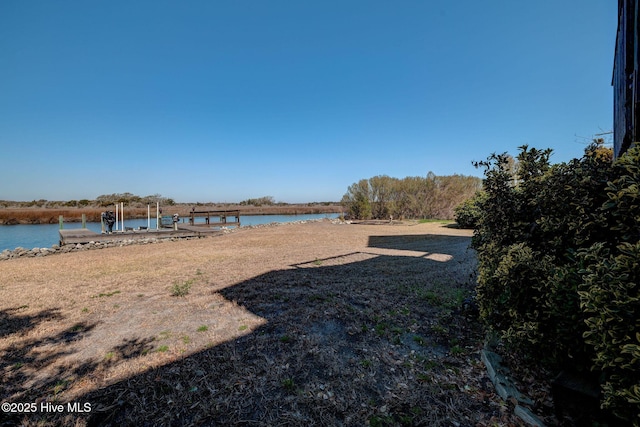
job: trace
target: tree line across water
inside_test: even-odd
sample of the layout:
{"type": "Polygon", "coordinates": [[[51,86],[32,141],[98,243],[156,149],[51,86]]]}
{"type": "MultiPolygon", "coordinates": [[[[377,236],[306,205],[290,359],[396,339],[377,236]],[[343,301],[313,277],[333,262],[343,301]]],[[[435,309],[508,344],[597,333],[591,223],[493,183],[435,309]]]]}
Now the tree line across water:
{"type": "Polygon", "coordinates": [[[0,200],[0,208],[94,208],[111,206],[122,203],[130,207],[144,207],[158,203],[167,206],[172,206],[176,204],[172,198],[165,197],[159,194],[144,196],[140,196],[126,192],[124,193],[117,193],[101,195],[93,199],[85,199],[62,201],[52,201],[43,199],[28,201],[16,201],[0,200]]]}
{"type": "MultiPolygon", "coordinates": [[[[383,175],[361,180],[349,186],[339,205],[350,219],[453,219],[456,207],[476,194],[482,188],[482,181],[479,177],[459,175],[438,176],[430,172],[424,177],[406,177],[401,179],[383,175]]],[[[131,193],[114,193],[99,196],[92,200],[87,199],[64,201],[37,200],[20,202],[0,200],[0,208],[23,208],[55,209],[76,208],[85,209],[89,208],[100,209],[122,203],[128,208],[146,209],[147,205],[173,206],[175,210],[184,205],[229,207],[233,205],[241,209],[272,208],[279,211],[259,213],[284,213],[279,210],[295,208],[297,213],[301,204],[276,203],[273,197],[267,196],[245,200],[236,204],[220,203],[194,203],[190,204],[176,203],[173,199],[157,194],[142,197],[131,193]]],[[[305,207],[319,209],[324,212],[330,209],[335,212],[338,204],[331,202],[304,203],[305,207]]],[[[20,221],[33,223],[33,219],[20,221]]]]}
{"type": "Polygon", "coordinates": [[[53,201],[44,199],[28,201],[18,201],[0,200],[0,208],[15,208],[19,209],[30,208],[54,209],[73,208],[102,208],[111,207],[121,203],[130,208],[146,208],[147,205],[156,205],[157,202],[162,206],[220,206],[267,207],[308,206],[335,206],[339,203],[330,201],[320,202],[296,203],[292,204],[284,202],[276,202],[272,196],[265,196],[257,198],[249,198],[238,203],[216,202],[211,202],[177,203],[174,199],[157,194],[145,196],[140,196],[127,192],[101,195],[93,199],[85,199],[62,201],[53,201]]]}
{"type": "Polygon", "coordinates": [[[348,216],[355,219],[454,219],[454,209],[463,202],[476,194],[482,187],[482,179],[477,177],[460,175],[438,176],[430,172],[424,177],[406,177],[401,179],[383,175],[375,176],[368,179],[362,179],[348,187],[347,193],[342,198],[342,203],[348,216]]]}
{"type": "Polygon", "coordinates": [[[116,193],[98,196],[95,200],[85,199],[81,200],[59,201],[40,200],[28,201],[12,201],[0,200],[0,225],[29,224],[57,224],[61,215],[65,222],[80,222],[84,216],[88,222],[100,221],[101,214],[106,210],[115,210],[115,206],[122,204],[125,210],[127,219],[147,218],[149,206],[152,206],[152,215],[156,216],[156,202],[165,212],[177,213],[181,216],[187,216],[192,209],[199,210],[239,210],[241,215],[296,215],[341,213],[342,207],[336,202],[314,202],[293,204],[277,202],[270,196],[248,199],[239,203],[218,203],[212,202],[178,203],[171,199],[158,194],[154,195],[141,197],[130,193],[116,193]]]}

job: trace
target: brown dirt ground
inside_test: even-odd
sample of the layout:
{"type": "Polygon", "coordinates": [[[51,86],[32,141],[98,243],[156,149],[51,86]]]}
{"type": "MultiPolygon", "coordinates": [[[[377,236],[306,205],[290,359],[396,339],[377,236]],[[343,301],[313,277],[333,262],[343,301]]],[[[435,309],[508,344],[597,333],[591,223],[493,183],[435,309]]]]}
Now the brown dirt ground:
{"type": "Polygon", "coordinates": [[[227,425],[345,425],[506,426],[522,424],[494,392],[479,359],[483,333],[474,316],[463,310],[462,300],[471,294],[475,281],[476,254],[469,248],[471,233],[439,223],[346,224],[326,221],[238,230],[223,236],[10,260],[0,263],[0,401],[14,403],[37,403],[37,414],[0,414],[0,425],[227,425]],[[91,412],[53,414],[40,411],[42,402],[91,404],[91,412]],[[185,297],[171,295],[181,288],[189,288],[185,297]]]}

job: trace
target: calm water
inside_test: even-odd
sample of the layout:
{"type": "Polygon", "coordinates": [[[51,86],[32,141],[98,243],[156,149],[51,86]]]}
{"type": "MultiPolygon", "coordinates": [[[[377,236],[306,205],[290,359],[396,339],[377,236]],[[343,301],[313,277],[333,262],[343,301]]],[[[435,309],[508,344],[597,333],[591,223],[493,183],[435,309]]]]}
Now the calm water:
{"type": "MultiPolygon", "coordinates": [[[[59,224],[39,224],[37,225],[7,225],[0,226],[0,251],[7,249],[13,250],[17,247],[23,247],[28,249],[50,247],[59,242],[59,224]]],[[[241,226],[265,224],[275,222],[281,223],[286,222],[327,218],[337,218],[340,214],[334,214],[283,215],[268,215],[240,216],[241,226]]],[[[129,220],[125,219],[124,224],[127,227],[137,228],[141,226],[146,227],[148,224],[147,219],[133,219],[129,220]]],[[[87,222],[87,229],[100,233],[102,228],[100,223],[87,222]]],[[[83,225],[80,222],[76,223],[64,223],[64,229],[79,229],[83,225]]],[[[154,230],[156,226],[156,218],[151,218],[149,226],[154,230]]]]}

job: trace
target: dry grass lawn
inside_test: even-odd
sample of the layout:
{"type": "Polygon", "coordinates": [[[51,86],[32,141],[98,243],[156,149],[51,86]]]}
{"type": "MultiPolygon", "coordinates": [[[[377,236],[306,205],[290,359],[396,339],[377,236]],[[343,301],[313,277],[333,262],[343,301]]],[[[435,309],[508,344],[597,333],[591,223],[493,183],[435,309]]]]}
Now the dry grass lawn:
{"type": "Polygon", "coordinates": [[[464,311],[462,301],[471,294],[475,281],[475,254],[469,248],[470,232],[449,227],[442,223],[340,224],[324,221],[240,230],[219,237],[104,249],[34,258],[13,259],[0,263],[0,401],[14,403],[37,403],[37,414],[0,413],[0,424],[53,425],[380,425],[471,426],[518,425],[509,408],[494,394],[478,355],[483,335],[473,315],[464,311]],[[90,404],[91,412],[53,414],[40,411],[42,402],[90,404]]]}

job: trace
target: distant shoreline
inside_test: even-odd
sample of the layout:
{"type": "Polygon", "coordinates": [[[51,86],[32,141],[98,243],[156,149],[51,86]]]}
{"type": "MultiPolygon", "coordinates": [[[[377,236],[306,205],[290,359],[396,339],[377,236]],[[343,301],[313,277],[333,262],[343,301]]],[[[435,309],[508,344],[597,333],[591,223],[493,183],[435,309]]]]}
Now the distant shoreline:
{"type": "MultiPolygon", "coordinates": [[[[182,216],[187,216],[193,207],[197,210],[239,210],[241,215],[293,215],[343,213],[342,206],[334,204],[327,205],[321,204],[296,204],[259,206],[231,204],[199,205],[193,204],[177,204],[177,205],[161,207],[163,215],[172,215],[176,213],[182,216]]],[[[54,224],[59,222],[59,216],[63,216],[65,222],[80,222],[84,213],[87,222],[99,222],[102,212],[106,210],[114,210],[114,206],[106,207],[76,208],[72,207],[66,208],[0,208],[0,225],[39,224],[54,224]]],[[[147,218],[148,212],[147,207],[130,207],[124,206],[124,213],[125,219],[136,219],[147,218]]],[[[150,208],[152,218],[156,218],[156,206],[150,208]]]]}

